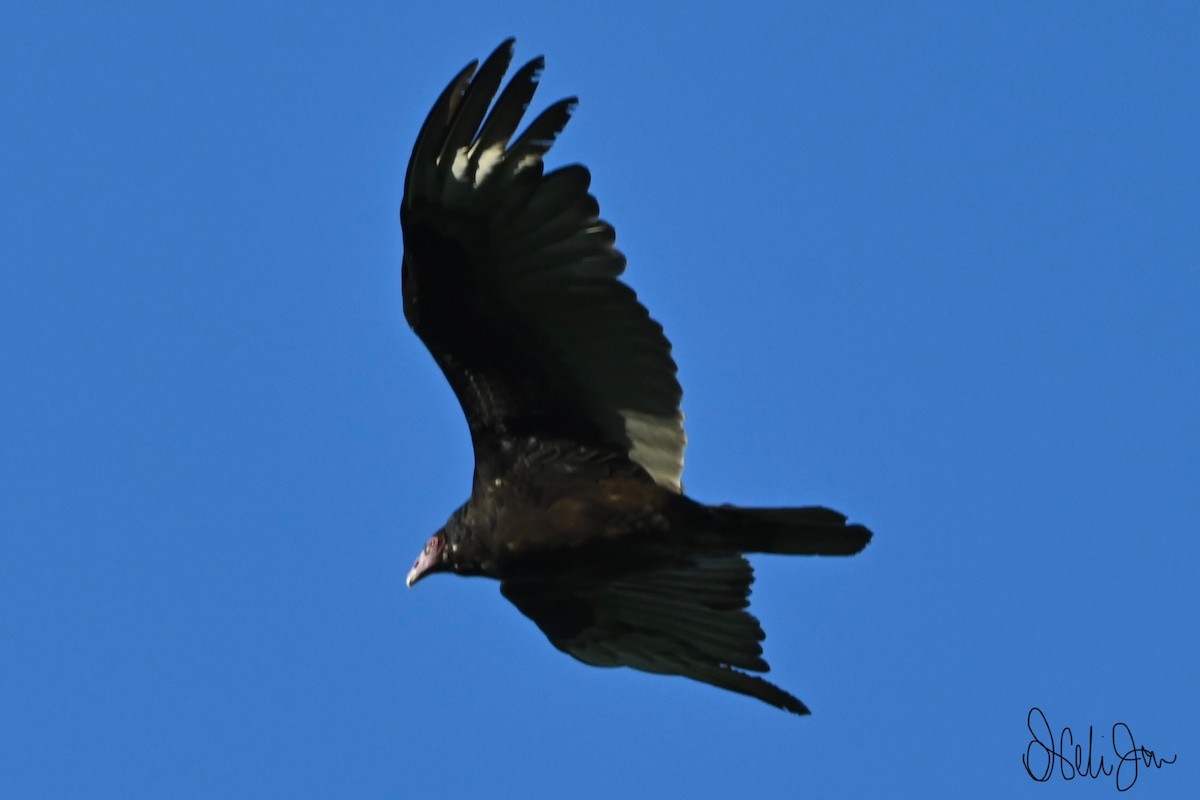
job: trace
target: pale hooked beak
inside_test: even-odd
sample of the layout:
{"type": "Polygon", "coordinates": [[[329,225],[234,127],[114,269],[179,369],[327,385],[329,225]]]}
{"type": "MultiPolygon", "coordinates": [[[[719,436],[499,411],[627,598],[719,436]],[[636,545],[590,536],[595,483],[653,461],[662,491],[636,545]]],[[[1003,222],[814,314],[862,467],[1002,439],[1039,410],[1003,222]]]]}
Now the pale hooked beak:
{"type": "Polygon", "coordinates": [[[444,536],[440,532],[429,539],[408,573],[406,579],[406,585],[410,588],[428,573],[442,569],[442,555],[444,548],[444,536]]]}
{"type": "Polygon", "coordinates": [[[420,579],[427,570],[427,566],[424,562],[424,556],[422,556],[407,574],[406,581],[407,588],[410,588],[420,579]]]}

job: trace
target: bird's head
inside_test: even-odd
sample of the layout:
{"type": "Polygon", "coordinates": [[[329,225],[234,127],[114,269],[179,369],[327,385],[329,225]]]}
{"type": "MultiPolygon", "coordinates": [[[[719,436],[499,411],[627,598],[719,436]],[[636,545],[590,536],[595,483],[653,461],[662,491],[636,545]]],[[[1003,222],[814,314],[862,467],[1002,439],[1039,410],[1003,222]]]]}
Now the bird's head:
{"type": "Polygon", "coordinates": [[[408,574],[405,582],[409,588],[426,575],[433,573],[448,570],[449,566],[446,561],[446,533],[442,530],[429,538],[408,574]]]}

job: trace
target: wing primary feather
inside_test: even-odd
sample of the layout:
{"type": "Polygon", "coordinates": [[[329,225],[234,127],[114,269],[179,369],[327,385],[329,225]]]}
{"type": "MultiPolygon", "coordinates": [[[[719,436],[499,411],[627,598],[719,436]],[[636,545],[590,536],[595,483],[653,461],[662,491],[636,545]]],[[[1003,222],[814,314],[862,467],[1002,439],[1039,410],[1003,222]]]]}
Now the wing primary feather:
{"type": "MultiPolygon", "coordinates": [[[[505,74],[512,57],[514,40],[510,38],[500,45],[483,63],[462,94],[457,109],[445,135],[439,157],[440,174],[444,176],[457,166],[474,139],[505,74]]],[[[461,180],[463,176],[454,175],[461,180]]]]}
{"type": "Polygon", "coordinates": [[[441,94],[423,123],[410,158],[405,180],[404,207],[412,207],[417,201],[429,199],[431,195],[430,189],[435,187],[436,168],[442,145],[460,98],[468,85],[478,65],[478,60],[473,60],[452,79],[441,94]],[[424,181],[418,180],[425,175],[426,169],[434,173],[430,180],[424,181]]]}
{"type": "Polygon", "coordinates": [[[501,186],[508,182],[514,175],[536,164],[540,166],[542,157],[550,148],[569,120],[578,102],[576,97],[569,97],[554,103],[538,115],[510,146],[498,175],[496,183],[501,186]]]}
{"type": "Polygon", "coordinates": [[[811,713],[807,706],[797,698],[779,687],[762,678],[745,674],[728,667],[706,667],[686,675],[691,678],[757,698],[768,704],[798,715],[807,715],[811,713]]]}
{"type": "MultiPolygon", "coordinates": [[[[539,56],[524,65],[515,73],[501,93],[483,125],[473,147],[471,173],[475,176],[481,156],[495,148],[505,148],[515,132],[535,93],[540,75],[544,67],[544,59],[539,56]]],[[[476,182],[482,181],[482,177],[477,177],[476,182]]]]}

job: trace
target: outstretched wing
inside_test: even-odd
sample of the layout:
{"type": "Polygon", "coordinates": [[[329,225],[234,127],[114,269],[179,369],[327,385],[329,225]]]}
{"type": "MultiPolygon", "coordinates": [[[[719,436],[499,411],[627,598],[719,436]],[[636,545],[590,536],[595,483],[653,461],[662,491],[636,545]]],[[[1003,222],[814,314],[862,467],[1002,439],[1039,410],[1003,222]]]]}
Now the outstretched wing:
{"type": "Polygon", "coordinates": [[[401,215],[404,237],[403,289],[405,316],[440,365],[461,404],[471,430],[478,471],[496,468],[508,444],[525,439],[558,439],[628,456],[661,485],[679,492],[685,440],[679,404],[682,396],[668,340],[629,287],[618,280],[626,261],[614,247],[614,228],[599,218],[599,205],[589,192],[590,172],[577,164],[545,173],[542,158],[567,122],[576,100],[555,102],[514,138],[544,62],[539,57],[519,69],[488,112],[511,58],[513,40],[507,40],[476,70],[475,62],[461,71],[443,92],[422,127],[408,167],[401,215]]]}
{"type": "Polygon", "coordinates": [[[557,648],[588,664],[607,667],[626,666],[652,673],[678,675],[751,696],[796,714],[810,713],[801,701],[768,681],[741,671],[766,672],[770,668],[761,656],[764,631],[747,609],[753,571],[745,558],[735,555],[695,557],[688,565],[663,569],[606,583],[586,585],[564,581],[502,581],[501,592],[540,628],[557,648]]]}

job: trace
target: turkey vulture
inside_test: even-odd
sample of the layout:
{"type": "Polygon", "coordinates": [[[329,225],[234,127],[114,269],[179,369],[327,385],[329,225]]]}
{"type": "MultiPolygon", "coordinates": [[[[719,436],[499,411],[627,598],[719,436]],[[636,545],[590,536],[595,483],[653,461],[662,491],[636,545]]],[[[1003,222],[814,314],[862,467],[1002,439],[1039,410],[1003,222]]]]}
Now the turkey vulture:
{"type": "Polygon", "coordinates": [[[427,542],[407,577],[408,586],[437,571],[496,578],[502,594],[541,629],[556,647],[586,663],[683,676],[751,696],[796,714],[809,713],[802,701],[752,673],[769,670],[762,656],[763,629],[747,609],[753,572],[744,554],[852,555],[864,549],[872,533],[823,507],[751,509],[700,504],[683,494],[681,479],[685,441],[679,384],[669,342],[630,288],[619,280],[626,258],[614,248],[614,228],[601,219],[587,168],[576,164],[546,172],[542,160],[573,112],[575,97],[553,103],[516,136],[544,63],[540,57],[522,66],[500,92],[514,50],[511,38],[481,64],[470,63],[446,86],[421,128],[406,173],[402,206],[404,315],[445,374],[467,418],[476,462],[471,496],[427,542]]]}

